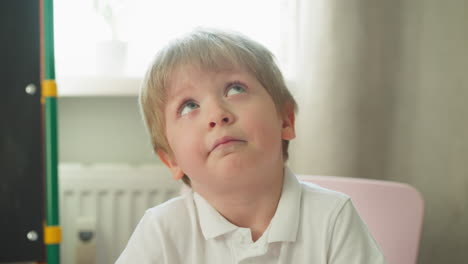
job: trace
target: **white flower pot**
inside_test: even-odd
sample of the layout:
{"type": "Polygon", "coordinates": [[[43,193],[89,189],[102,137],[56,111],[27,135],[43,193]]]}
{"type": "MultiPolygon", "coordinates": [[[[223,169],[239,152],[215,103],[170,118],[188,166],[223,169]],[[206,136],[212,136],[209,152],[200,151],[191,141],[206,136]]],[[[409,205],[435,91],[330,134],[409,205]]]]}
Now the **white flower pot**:
{"type": "Polygon", "coordinates": [[[127,60],[127,44],[128,43],[116,40],[112,40],[110,41],[106,41],[98,42],[96,46],[96,71],[97,75],[116,76],[122,76],[125,72],[127,60]]]}

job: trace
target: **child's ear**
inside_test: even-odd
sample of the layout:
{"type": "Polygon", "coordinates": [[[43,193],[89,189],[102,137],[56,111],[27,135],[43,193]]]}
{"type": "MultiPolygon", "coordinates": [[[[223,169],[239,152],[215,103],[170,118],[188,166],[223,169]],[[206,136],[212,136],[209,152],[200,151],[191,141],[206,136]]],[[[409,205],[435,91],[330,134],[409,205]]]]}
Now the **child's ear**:
{"type": "Polygon", "coordinates": [[[294,105],[291,103],[286,103],[283,110],[282,121],[283,119],[282,128],[282,139],[285,140],[290,140],[295,138],[295,116],[294,105]]]}
{"type": "Polygon", "coordinates": [[[176,180],[180,180],[184,175],[184,173],[180,167],[178,167],[177,163],[173,157],[166,152],[162,150],[158,150],[157,153],[157,154],[162,162],[171,170],[173,178],[176,180]]]}

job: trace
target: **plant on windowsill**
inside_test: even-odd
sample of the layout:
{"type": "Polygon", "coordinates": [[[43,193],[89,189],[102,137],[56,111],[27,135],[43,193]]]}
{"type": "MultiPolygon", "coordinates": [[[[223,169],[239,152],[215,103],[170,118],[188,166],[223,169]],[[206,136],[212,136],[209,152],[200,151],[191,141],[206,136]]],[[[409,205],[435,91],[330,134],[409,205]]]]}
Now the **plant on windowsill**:
{"type": "Polygon", "coordinates": [[[110,39],[96,43],[96,71],[98,75],[113,76],[120,76],[124,74],[127,57],[127,43],[121,40],[118,29],[119,25],[119,16],[125,4],[123,0],[94,0],[94,8],[97,14],[102,17],[110,32],[110,39]]]}

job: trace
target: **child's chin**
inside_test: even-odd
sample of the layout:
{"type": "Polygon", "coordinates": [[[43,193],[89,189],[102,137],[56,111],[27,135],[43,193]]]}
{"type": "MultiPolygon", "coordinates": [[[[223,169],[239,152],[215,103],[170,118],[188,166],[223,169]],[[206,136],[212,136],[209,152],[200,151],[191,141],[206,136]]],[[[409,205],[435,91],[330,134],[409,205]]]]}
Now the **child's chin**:
{"type": "Polygon", "coordinates": [[[244,153],[236,151],[234,152],[224,153],[224,155],[221,155],[215,158],[213,158],[214,165],[216,169],[220,171],[220,173],[225,174],[229,172],[238,173],[239,173],[251,166],[248,157],[246,157],[245,153],[244,153]]]}

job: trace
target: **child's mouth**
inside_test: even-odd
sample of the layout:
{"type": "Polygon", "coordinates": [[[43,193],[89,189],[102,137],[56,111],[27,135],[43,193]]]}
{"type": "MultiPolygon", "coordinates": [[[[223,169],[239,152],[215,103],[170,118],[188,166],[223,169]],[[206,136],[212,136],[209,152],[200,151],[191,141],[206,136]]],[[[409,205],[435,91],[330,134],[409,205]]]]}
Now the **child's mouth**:
{"type": "Polygon", "coordinates": [[[226,146],[240,142],[244,142],[246,141],[242,140],[232,137],[227,136],[223,137],[222,137],[218,139],[217,139],[213,145],[212,150],[211,148],[210,153],[216,149],[222,147],[226,146]]]}

